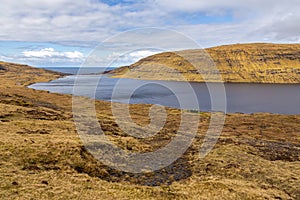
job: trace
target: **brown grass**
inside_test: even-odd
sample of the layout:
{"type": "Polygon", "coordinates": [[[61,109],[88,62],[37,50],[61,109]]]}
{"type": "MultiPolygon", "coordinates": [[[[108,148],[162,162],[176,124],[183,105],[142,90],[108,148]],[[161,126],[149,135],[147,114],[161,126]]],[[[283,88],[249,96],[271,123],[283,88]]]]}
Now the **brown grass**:
{"type": "MultiPolygon", "coordinates": [[[[77,134],[72,120],[71,105],[71,96],[52,93],[25,88],[27,84],[38,81],[47,81],[62,76],[45,71],[14,64],[0,63],[5,70],[0,70],[0,195],[0,199],[225,199],[300,199],[300,116],[294,115],[278,115],[262,113],[248,115],[244,114],[231,114],[226,116],[226,122],[219,141],[211,153],[202,160],[198,155],[210,117],[210,113],[193,113],[201,116],[201,123],[196,137],[192,145],[184,155],[170,166],[152,173],[134,174],[123,172],[109,168],[93,158],[84,148],[77,134]]],[[[105,132],[112,141],[124,149],[141,152],[151,151],[165,145],[176,132],[180,118],[180,111],[175,109],[168,109],[168,119],[164,128],[154,137],[140,140],[124,134],[115,122],[111,112],[110,103],[98,101],[96,103],[98,120],[105,132]]],[[[145,125],[149,122],[148,112],[149,106],[139,105],[132,105],[131,110],[132,117],[137,123],[145,125]]]]}
{"type": "Polygon", "coordinates": [[[261,83],[300,83],[300,44],[269,44],[260,43],[256,44],[244,44],[228,45],[210,48],[203,50],[189,50],[173,52],[167,52],[158,54],[142,59],[131,66],[119,68],[110,72],[114,77],[142,79],[188,81],[205,82],[220,82],[261,83]],[[216,67],[213,67],[212,60],[216,67]]]}

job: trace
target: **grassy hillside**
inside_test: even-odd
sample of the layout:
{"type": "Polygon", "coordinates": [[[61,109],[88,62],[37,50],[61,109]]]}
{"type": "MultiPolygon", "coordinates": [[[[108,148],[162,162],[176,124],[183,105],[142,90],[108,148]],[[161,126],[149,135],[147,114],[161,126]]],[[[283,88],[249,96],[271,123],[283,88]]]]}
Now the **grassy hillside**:
{"type": "MultiPolygon", "coordinates": [[[[210,113],[192,113],[201,116],[201,121],[196,138],[191,146],[183,156],[170,166],[152,173],[132,174],[119,171],[109,168],[93,158],[86,150],[82,144],[73,123],[71,104],[71,95],[65,95],[33,90],[25,87],[27,84],[38,81],[49,81],[62,75],[22,65],[0,62],[0,199],[198,199],[300,199],[300,116],[293,115],[253,114],[249,115],[239,114],[231,114],[226,116],[226,121],[220,139],[210,154],[203,159],[199,159],[199,149],[207,129],[210,117],[210,113]]],[[[115,144],[128,151],[143,152],[152,151],[165,145],[171,140],[178,127],[180,120],[180,111],[176,109],[167,109],[168,117],[165,127],[152,138],[138,139],[125,134],[117,125],[111,112],[111,102],[96,101],[97,118],[105,133],[115,144]]],[[[150,105],[131,105],[130,112],[133,120],[142,125],[147,125],[150,120],[148,114],[150,105]]]]}
{"type": "Polygon", "coordinates": [[[270,44],[258,43],[256,44],[244,44],[228,45],[205,49],[205,53],[201,50],[188,50],[176,52],[166,52],[147,57],[130,66],[120,68],[110,72],[116,77],[131,78],[165,80],[182,80],[202,82],[204,76],[208,82],[217,82],[221,80],[225,82],[267,83],[300,83],[300,44],[270,44]],[[217,71],[210,66],[202,63],[208,63],[205,57],[206,52],[215,63],[217,71]],[[193,67],[189,61],[195,62],[194,64],[200,68],[200,73],[193,67]],[[174,69],[182,75],[175,73],[174,69]],[[218,73],[222,76],[219,79],[218,73]],[[200,59],[204,57],[205,59],[200,59]]]}

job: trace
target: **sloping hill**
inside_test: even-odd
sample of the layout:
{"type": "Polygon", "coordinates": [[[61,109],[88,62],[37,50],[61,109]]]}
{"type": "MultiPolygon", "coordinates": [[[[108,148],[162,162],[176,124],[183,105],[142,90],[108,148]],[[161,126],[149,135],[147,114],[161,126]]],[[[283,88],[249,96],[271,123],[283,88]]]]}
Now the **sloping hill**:
{"type": "MultiPolygon", "coordinates": [[[[279,115],[263,113],[251,114],[230,114],[226,116],[226,121],[221,135],[213,150],[203,159],[199,159],[199,151],[209,125],[211,115],[207,113],[190,113],[194,115],[201,115],[201,119],[195,139],[188,150],[175,162],[169,166],[154,172],[135,174],[123,172],[109,167],[98,161],[86,150],[82,143],[74,125],[71,95],[58,94],[35,90],[25,87],[30,83],[40,81],[49,81],[62,75],[28,66],[1,62],[0,77],[0,199],[135,199],[255,199],[300,199],[300,115],[279,115]]],[[[154,151],[167,145],[177,133],[181,120],[181,111],[170,108],[166,110],[168,115],[165,126],[153,137],[143,139],[133,137],[122,130],[118,125],[112,112],[111,102],[95,101],[95,106],[99,123],[108,139],[121,148],[125,150],[142,153],[154,151]]],[[[150,120],[149,113],[150,105],[130,105],[131,118],[138,124],[145,126],[149,124],[150,120]]],[[[123,104],[112,103],[121,110],[123,104]]],[[[98,134],[91,129],[90,134],[98,134]]],[[[132,127],[132,131],[139,131],[132,127]]]]}
{"type": "Polygon", "coordinates": [[[207,82],[218,82],[221,80],[225,82],[264,83],[300,83],[300,44],[276,44],[256,43],[254,44],[244,44],[228,45],[210,48],[204,50],[189,50],[174,52],[167,52],[154,55],[144,58],[130,66],[119,68],[110,72],[114,77],[127,78],[134,78],[158,80],[176,80],[183,81],[183,80],[200,82],[204,81],[203,76],[207,82]],[[209,60],[209,55],[217,68],[213,68],[209,60]],[[197,71],[194,66],[198,66],[201,69],[197,71]],[[189,61],[193,62],[193,67],[189,61]],[[176,73],[176,71],[181,73],[176,73]],[[221,79],[219,78],[221,74],[221,79]]]}
{"type": "Polygon", "coordinates": [[[0,85],[3,87],[8,85],[8,86],[12,87],[13,85],[22,86],[26,86],[36,82],[45,82],[62,77],[65,75],[62,73],[52,71],[40,68],[34,68],[30,66],[26,65],[11,63],[4,62],[0,61],[0,85]]]}

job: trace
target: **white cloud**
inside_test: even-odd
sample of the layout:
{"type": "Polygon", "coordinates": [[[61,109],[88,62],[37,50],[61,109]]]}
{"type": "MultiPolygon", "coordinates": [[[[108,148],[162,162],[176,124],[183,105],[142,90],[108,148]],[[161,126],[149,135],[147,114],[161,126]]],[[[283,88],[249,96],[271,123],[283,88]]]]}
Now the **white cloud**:
{"type": "Polygon", "coordinates": [[[153,55],[160,52],[156,51],[144,50],[139,50],[141,51],[135,51],[129,54],[129,58],[130,57],[133,59],[137,60],[153,55]]]}
{"type": "Polygon", "coordinates": [[[163,9],[168,11],[181,12],[201,12],[217,14],[216,13],[217,10],[222,11],[240,12],[241,10],[245,13],[246,12],[258,13],[263,12],[267,15],[275,9],[282,8],[280,9],[292,8],[295,6],[299,6],[300,4],[298,0],[288,0],[284,3],[280,0],[225,0],[227,1],[221,0],[211,0],[207,1],[195,0],[184,0],[186,1],[178,0],[154,0],[155,4],[163,9]]]}
{"type": "Polygon", "coordinates": [[[118,49],[115,49],[115,51],[110,52],[107,54],[101,54],[101,48],[98,52],[97,50],[91,55],[90,55],[83,65],[86,66],[99,66],[99,65],[103,67],[114,67],[127,66],[132,64],[136,62],[145,57],[156,54],[161,52],[162,51],[154,50],[137,50],[132,52],[122,53],[121,54],[122,51],[118,49]]]}
{"type": "Polygon", "coordinates": [[[89,0],[45,0],[41,1],[37,0],[25,0],[21,1],[13,0],[1,0],[1,6],[0,21],[1,30],[0,35],[0,40],[27,41],[44,41],[64,42],[68,41],[89,42],[94,41],[99,42],[121,31],[139,27],[166,27],[177,30],[192,37],[204,46],[212,46],[217,44],[228,43],[258,41],[286,42],[293,41],[299,41],[300,30],[299,26],[300,13],[299,15],[300,4],[300,0],[288,0],[284,2],[280,0],[211,0],[207,1],[199,0],[152,0],[130,1],[134,3],[112,5],[108,5],[99,1],[89,0]],[[221,23],[212,23],[208,24],[189,21],[182,16],[191,16],[192,14],[197,16],[201,14],[211,16],[226,17],[227,15],[234,19],[221,23]]]}
{"type": "Polygon", "coordinates": [[[38,51],[24,51],[22,52],[25,57],[30,58],[46,58],[57,57],[69,59],[83,59],[84,57],[84,55],[80,52],[76,51],[72,52],[60,52],[56,51],[52,48],[45,48],[38,51]]]}
{"type": "Polygon", "coordinates": [[[32,57],[43,58],[57,56],[60,54],[58,52],[54,52],[56,51],[52,48],[46,48],[44,49],[43,49],[39,51],[23,51],[23,55],[26,57],[32,57]]]}
{"type": "Polygon", "coordinates": [[[72,59],[83,59],[84,57],[84,56],[81,52],[75,51],[73,52],[65,52],[63,53],[65,57],[72,59]]]}

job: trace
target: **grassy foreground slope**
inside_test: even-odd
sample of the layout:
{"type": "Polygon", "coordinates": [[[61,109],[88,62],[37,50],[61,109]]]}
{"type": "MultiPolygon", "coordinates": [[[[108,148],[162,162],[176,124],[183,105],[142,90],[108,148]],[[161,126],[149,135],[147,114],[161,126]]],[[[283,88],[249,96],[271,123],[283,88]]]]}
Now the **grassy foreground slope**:
{"type": "Polygon", "coordinates": [[[131,78],[138,78],[158,80],[184,80],[190,81],[203,82],[202,75],[206,77],[206,81],[211,82],[221,81],[228,82],[259,83],[300,83],[300,44],[274,44],[257,43],[253,44],[245,44],[227,45],[205,49],[205,53],[201,50],[189,50],[174,52],[166,52],[147,57],[130,66],[120,68],[110,72],[116,77],[131,78]],[[216,67],[216,70],[202,63],[201,57],[207,53],[210,56],[216,67]],[[193,62],[200,67],[198,71],[193,67],[189,61],[193,62]],[[182,79],[171,69],[177,70],[184,77],[182,79]],[[220,73],[221,79],[216,74],[220,73]]]}
{"type": "MultiPolygon", "coordinates": [[[[300,116],[294,115],[252,114],[253,115],[231,114],[226,116],[226,122],[219,140],[212,152],[203,159],[199,159],[198,152],[207,129],[210,113],[193,113],[201,117],[198,133],[192,145],[184,155],[170,166],[152,173],[138,174],[125,173],[108,167],[96,160],[86,151],[77,134],[73,122],[71,108],[71,96],[40,91],[26,88],[27,84],[39,81],[49,81],[62,75],[43,70],[15,64],[0,62],[0,199],[300,199],[300,116]]],[[[153,138],[137,139],[127,135],[118,127],[111,112],[111,104],[107,102],[96,101],[96,106],[99,123],[107,136],[116,144],[129,151],[144,152],[152,151],[165,145],[172,139],[178,127],[180,118],[180,111],[175,109],[167,109],[168,115],[165,127],[153,138]]],[[[132,119],[143,126],[150,122],[148,114],[150,105],[131,105],[130,110],[132,119]]],[[[115,104],[121,107],[123,104],[115,104]]]]}

